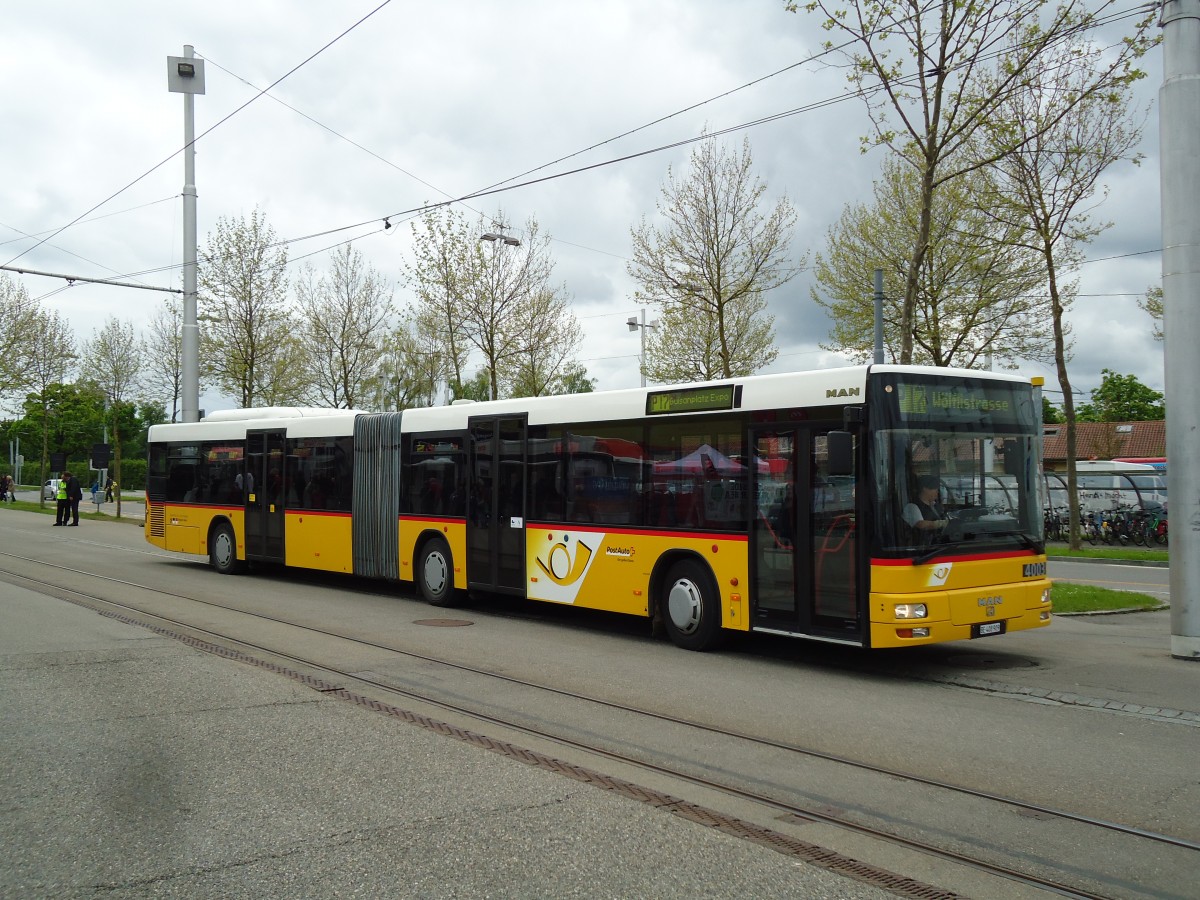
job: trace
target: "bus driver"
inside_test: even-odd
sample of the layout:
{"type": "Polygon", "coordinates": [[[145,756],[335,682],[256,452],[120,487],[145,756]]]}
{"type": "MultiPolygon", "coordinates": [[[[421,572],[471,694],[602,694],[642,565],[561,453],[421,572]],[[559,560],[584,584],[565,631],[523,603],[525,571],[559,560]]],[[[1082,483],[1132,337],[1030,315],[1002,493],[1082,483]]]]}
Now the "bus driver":
{"type": "Polygon", "coordinates": [[[923,475],[918,478],[917,483],[918,491],[915,499],[906,504],[902,513],[903,520],[918,534],[924,532],[926,537],[932,537],[932,533],[945,529],[948,524],[948,517],[939,500],[939,478],[933,475],[923,475]]]}

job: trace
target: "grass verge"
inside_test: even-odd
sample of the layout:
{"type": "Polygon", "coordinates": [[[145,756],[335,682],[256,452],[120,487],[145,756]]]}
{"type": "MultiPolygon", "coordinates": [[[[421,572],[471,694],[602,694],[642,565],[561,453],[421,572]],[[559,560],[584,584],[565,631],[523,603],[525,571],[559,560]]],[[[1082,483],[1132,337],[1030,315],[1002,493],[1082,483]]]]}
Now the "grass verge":
{"type": "Polygon", "coordinates": [[[1050,557],[1103,559],[1116,561],[1129,560],[1135,560],[1163,562],[1169,561],[1169,552],[1164,549],[1143,549],[1135,546],[1131,547],[1097,547],[1087,546],[1077,551],[1072,551],[1066,545],[1048,544],[1046,552],[1050,557]]]}
{"type": "Polygon", "coordinates": [[[1051,595],[1054,614],[1100,612],[1118,610],[1146,610],[1160,608],[1163,604],[1160,599],[1141,593],[1109,589],[1100,587],[1061,582],[1054,582],[1051,595]]]}

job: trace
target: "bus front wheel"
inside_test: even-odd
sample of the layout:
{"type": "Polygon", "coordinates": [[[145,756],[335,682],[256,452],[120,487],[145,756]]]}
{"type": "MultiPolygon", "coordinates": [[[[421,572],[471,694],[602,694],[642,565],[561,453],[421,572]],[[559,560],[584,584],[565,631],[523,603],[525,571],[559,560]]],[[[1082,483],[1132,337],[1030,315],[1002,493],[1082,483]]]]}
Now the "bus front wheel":
{"type": "Polygon", "coordinates": [[[428,604],[439,607],[450,607],[459,605],[462,601],[462,592],[455,589],[453,585],[453,574],[452,557],[446,541],[441,538],[434,538],[424,545],[416,568],[416,572],[421,592],[428,604]]]}
{"type": "Polygon", "coordinates": [[[231,526],[227,523],[222,523],[215,528],[211,536],[209,544],[210,552],[210,564],[219,574],[235,574],[243,570],[243,564],[237,557],[236,536],[231,526]]]}
{"type": "Polygon", "coordinates": [[[680,648],[699,651],[713,648],[719,644],[721,636],[720,609],[718,593],[708,570],[696,560],[685,560],[675,564],[669,571],[661,604],[664,623],[670,639],[680,648]]]}

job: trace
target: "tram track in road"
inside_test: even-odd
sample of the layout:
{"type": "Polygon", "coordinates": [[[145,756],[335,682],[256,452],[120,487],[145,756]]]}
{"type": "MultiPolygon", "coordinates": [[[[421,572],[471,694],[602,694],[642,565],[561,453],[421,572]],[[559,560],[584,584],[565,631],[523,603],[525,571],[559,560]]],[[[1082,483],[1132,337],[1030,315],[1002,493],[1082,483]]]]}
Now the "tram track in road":
{"type": "MultiPolygon", "coordinates": [[[[822,848],[788,834],[813,823],[878,840],[980,872],[1070,896],[1104,897],[1135,896],[1119,878],[1106,886],[1104,878],[1076,878],[1073,887],[1044,858],[1023,869],[984,856],[970,840],[934,842],[927,836],[901,834],[904,826],[853,808],[831,809],[824,803],[800,802],[777,791],[753,790],[731,778],[715,779],[679,761],[649,758],[570,736],[569,730],[554,731],[406,687],[364,672],[350,672],[277,646],[251,642],[232,634],[12,570],[10,574],[65,599],[240,661],[277,671],[325,693],[491,749],[651,803],[740,836],[801,856],[817,856],[822,848]],[[704,795],[719,794],[770,813],[767,820],[786,824],[780,831],[764,825],[761,813],[756,824],[696,802],[682,800],[657,788],[597,771],[605,763],[651,775],[651,783],[690,784],[704,795]],[[583,766],[503,740],[481,736],[477,731],[394,706],[395,697],[457,717],[566,748],[584,758],[583,766]],[[146,616],[162,624],[146,623],[146,616]]],[[[625,704],[423,654],[352,635],[107,576],[94,576],[118,588],[142,591],[216,609],[431,665],[450,667],[460,673],[636,717],[653,729],[672,728],[749,745],[816,763],[850,767],[878,777],[921,787],[1027,817],[1032,822],[1069,824],[1085,833],[1107,833],[1123,841],[1148,842],[1171,854],[1200,855],[1200,846],[1188,840],[1017,800],[807,748],[625,704]]],[[[897,876],[833,853],[830,866],[904,894],[904,885],[885,882],[897,876]]],[[[926,885],[909,896],[950,896],[925,893],[926,885]]],[[[45,567],[46,562],[3,554],[45,567]]]]}

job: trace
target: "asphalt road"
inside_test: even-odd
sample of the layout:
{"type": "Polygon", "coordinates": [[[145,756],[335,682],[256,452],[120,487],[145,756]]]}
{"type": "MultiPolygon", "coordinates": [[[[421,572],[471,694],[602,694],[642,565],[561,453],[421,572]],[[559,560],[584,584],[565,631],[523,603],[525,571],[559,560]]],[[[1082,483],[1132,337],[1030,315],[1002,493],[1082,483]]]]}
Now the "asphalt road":
{"type": "Polygon", "coordinates": [[[1153,566],[1115,562],[1085,560],[1075,561],[1051,559],[1047,567],[1052,579],[1073,583],[1143,593],[1160,599],[1169,602],[1169,568],[1165,566],[1153,566]]]}

